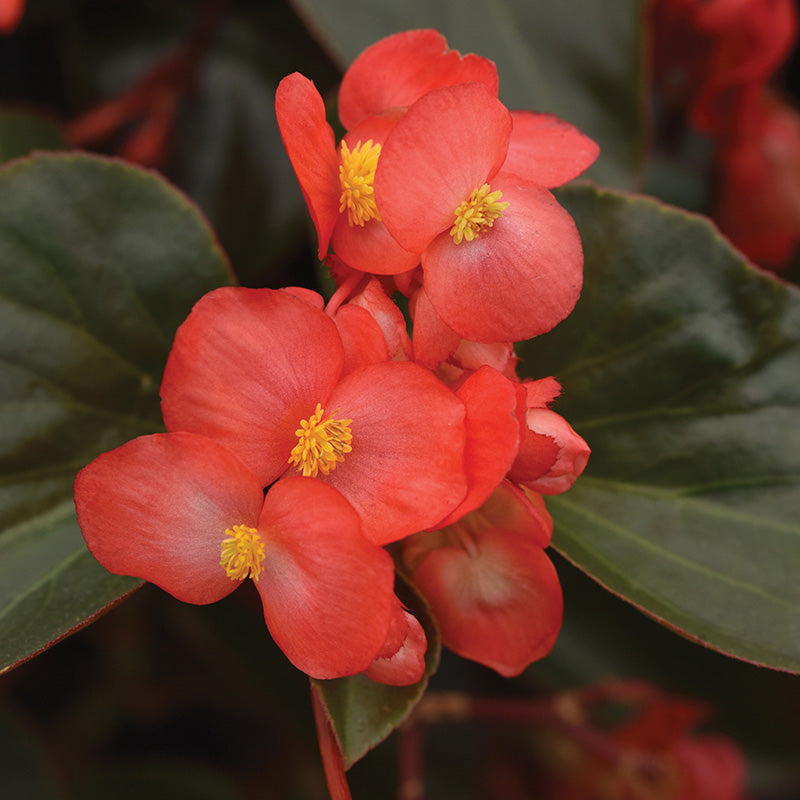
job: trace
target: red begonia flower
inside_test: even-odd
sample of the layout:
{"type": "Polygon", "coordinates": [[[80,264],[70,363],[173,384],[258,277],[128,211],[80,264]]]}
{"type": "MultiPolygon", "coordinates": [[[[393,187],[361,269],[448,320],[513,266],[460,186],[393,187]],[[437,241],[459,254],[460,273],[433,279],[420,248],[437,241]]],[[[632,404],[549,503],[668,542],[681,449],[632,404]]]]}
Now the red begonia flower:
{"type": "Polygon", "coordinates": [[[345,129],[350,130],[368,117],[378,115],[389,109],[409,106],[429,90],[442,86],[470,82],[483,82],[496,96],[498,89],[498,76],[494,63],[488,59],[472,54],[461,56],[457,51],[449,49],[443,35],[435,30],[424,29],[401,32],[387,37],[370,46],[358,56],[345,73],[339,92],[339,117],[345,129]]]}
{"type": "Polygon", "coordinates": [[[775,270],[786,269],[800,242],[800,113],[770,94],[764,94],[752,107],[747,132],[741,136],[736,136],[722,144],[717,160],[719,179],[714,217],[720,228],[738,248],[759,265],[775,270]]]}
{"type": "Polygon", "coordinates": [[[325,312],[285,292],[226,287],[202,297],[178,331],[165,370],[161,389],[163,417],[168,430],[187,430],[215,439],[234,451],[265,487],[286,473],[311,475],[337,488],[360,513],[365,535],[379,545],[394,541],[420,529],[433,527],[462,500],[467,489],[463,468],[465,406],[456,395],[429,372],[411,363],[397,361],[373,364],[342,377],[343,349],[335,324],[325,312]]]}
{"type": "Polygon", "coordinates": [[[797,10],[794,0],[661,0],[653,4],[651,27],[654,33],[655,80],[667,105],[681,111],[688,108],[693,126],[715,136],[725,137],[731,131],[747,125],[749,111],[742,97],[754,86],[763,86],[789,53],[797,33],[797,10]]]}
{"type": "Polygon", "coordinates": [[[508,483],[503,483],[485,505],[452,525],[435,532],[418,534],[402,541],[402,557],[411,581],[429,604],[445,645],[458,654],[492,668],[507,677],[519,674],[531,663],[547,654],[556,640],[562,619],[562,594],[555,569],[544,551],[552,532],[552,521],[540,501],[534,502],[508,483]]]}
{"type": "Polygon", "coordinates": [[[265,500],[260,480],[232,453],[217,442],[195,434],[179,432],[141,437],[95,459],[78,474],[75,484],[75,501],[79,524],[90,551],[110,572],[138,577],[153,582],[180,600],[200,604],[215,602],[233,591],[249,576],[261,595],[266,623],[274,639],[293,664],[313,677],[330,678],[358,673],[370,664],[386,639],[393,605],[393,567],[389,555],[362,536],[358,514],[336,490],[312,478],[290,478],[271,487],[265,500]]]}
{"type": "Polygon", "coordinates": [[[512,115],[483,84],[471,83],[431,90],[410,107],[385,140],[375,173],[375,194],[382,219],[392,236],[407,250],[420,253],[426,294],[443,321],[463,338],[481,342],[519,341],[548,331],[569,314],[577,300],[582,282],[583,257],[579,234],[572,219],[544,186],[503,171],[512,130],[512,115]]]}
{"type": "Polygon", "coordinates": [[[0,0],[0,33],[7,34],[13,32],[19,24],[25,11],[26,0],[0,0]]]}
{"type": "Polygon", "coordinates": [[[333,131],[326,120],[324,104],[313,83],[299,73],[293,73],[282,80],[276,92],[275,108],[282,139],[314,222],[318,237],[318,257],[323,260],[333,239],[336,250],[349,266],[362,271],[386,274],[406,271],[416,266],[418,259],[398,245],[385,230],[373,199],[374,172],[382,141],[389,127],[386,119],[369,122],[363,133],[364,138],[347,137],[337,152],[333,131]]]}

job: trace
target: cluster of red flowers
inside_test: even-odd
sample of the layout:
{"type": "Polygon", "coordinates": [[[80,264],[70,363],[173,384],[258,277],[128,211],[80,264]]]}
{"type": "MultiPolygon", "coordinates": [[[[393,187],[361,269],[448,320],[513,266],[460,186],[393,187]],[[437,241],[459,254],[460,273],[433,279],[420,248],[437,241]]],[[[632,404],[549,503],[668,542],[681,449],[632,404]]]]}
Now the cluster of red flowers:
{"type": "Polygon", "coordinates": [[[800,241],[800,114],[768,85],[788,56],[797,38],[798,16],[795,0],[660,0],[652,5],[654,44],[654,79],[657,92],[670,113],[687,117],[692,127],[715,140],[718,177],[712,215],[731,241],[758,264],[777,270],[787,267],[800,241]]]}
{"type": "Polygon", "coordinates": [[[561,389],[553,377],[524,382],[516,376],[513,341],[546,332],[570,313],[581,288],[583,250],[573,221],[548,190],[581,173],[597,156],[597,146],[574,128],[550,115],[508,111],[497,98],[496,66],[485,58],[449,51],[440,33],[428,30],[394,35],[363,52],[345,75],[340,92],[340,118],[348,132],[337,149],[319,94],[305,77],[293,73],[277,88],[278,123],[318,232],[320,257],[327,257],[340,287],[327,304],[312,290],[223,288],[202,297],[177,333],[160,386],[166,433],[139,438],[99,457],[80,472],[74,488],[78,519],[91,552],[112,572],[145,578],[188,603],[213,603],[250,577],[261,595],[268,630],[293,664],[316,679],[364,673],[378,682],[417,683],[425,669],[426,634],[393,592],[396,568],[427,599],[444,641],[452,650],[511,676],[550,650],[561,624],[562,596],[555,571],[545,552],[553,528],[541,496],[568,490],[587,463],[589,449],[563,418],[548,408],[561,389]],[[407,294],[414,335],[389,293],[407,294]]]}

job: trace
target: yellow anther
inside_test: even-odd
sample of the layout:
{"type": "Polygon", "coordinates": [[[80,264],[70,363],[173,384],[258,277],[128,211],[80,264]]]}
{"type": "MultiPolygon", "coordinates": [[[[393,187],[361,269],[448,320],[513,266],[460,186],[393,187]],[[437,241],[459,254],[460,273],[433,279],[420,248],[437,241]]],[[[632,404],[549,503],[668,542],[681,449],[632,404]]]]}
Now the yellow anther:
{"type": "Polygon", "coordinates": [[[264,542],[256,529],[241,525],[236,525],[231,529],[226,529],[225,534],[229,537],[222,541],[220,565],[224,568],[227,575],[233,580],[242,580],[250,576],[256,583],[263,568],[264,552],[264,542]]]}
{"type": "Polygon", "coordinates": [[[336,468],[337,463],[344,462],[344,455],[352,451],[352,435],[350,427],[351,419],[341,420],[330,418],[323,419],[324,411],[318,403],[315,412],[309,419],[300,421],[301,427],[295,431],[299,441],[292,450],[288,462],[296,465],[298,472],[307,477],[316,477],[319,472],[326,476],[336,468]]]}
{"type": "Polygon", "coordinates": [[[460,244],[465,240],[471,243],[484,229],[492,227],[495,220],[502,216],[502,212],[509,206],[509,202],[500,202],[503,193],[499,190],[492,192],[489,183],[484,183],[481,187],[472,191],[469,198],[458,206],[454,211],[455,221],[449,233],[453,238],[455,244],[460,244]]]}
{"type": "Polygon", "coordinates": [[[342,193],[340,197],[340,213],[347,211],[349,225],[364,226],[370,219],[381,219],[375,200],[373,187],[377,162],[382,147],[378,144],[373,144],[372,140],[368,140],[363,144],[359,141],[351,152],[346,143],[342,140],[340,154],[342,163],[339,168],[339,174],[342,193]]]}

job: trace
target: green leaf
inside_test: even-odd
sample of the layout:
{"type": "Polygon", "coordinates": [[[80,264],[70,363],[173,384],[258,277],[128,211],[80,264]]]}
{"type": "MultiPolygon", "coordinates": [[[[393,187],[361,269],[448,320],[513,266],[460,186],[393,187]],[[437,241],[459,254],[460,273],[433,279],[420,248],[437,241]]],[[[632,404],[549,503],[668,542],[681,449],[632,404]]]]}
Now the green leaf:
{"type": "Polygon", "coordinates": [[[231,279],[226,260],[197,210],[159,177],[120,162],[81,155],[42,155],[14,162],[0,172],[0,669],[18,662],[52,642],[135,586],[139,582],[110,575],[88,554],[78,529],[72,504],[72,486],[76,472],[98,454],[136,436],[161,429],[158,394],[161,375],[175,330],[201,295],[231,279]]]}
{"type": "Polygon", "coordinates": [[[593,447],[588,469],[570,492],[547,500],[556,523],[555,547],[612,591],[691,638],[742,659],[790,671],[800,671],[800,490],[800,292],[747,264],[705,220],[648,200],[577,186],[558,194],[581,230],[586,257],[584,290],[575,312],[552,332],[518,348],[529,376],[555,375],[566,389],[556,408],[593,447]]]}
{"type": "Polygon", "coordinates": [[[341,746],[346,770],[384,739],[404,721],[424,694],[430,677],[438,667],[441,646],[439,637],[428,609],[423,600],[403,582],[402,589],[407,591],[401,598],[412,611],[422,625],[427,638],[426,669],[422,679],[416,684],[409,686],[392,686],[375,682],[362,675],[332,680],[315,680],[341,746]]]}
{"type": "Polygon", "coordinates": [[[35,150],[58,150],[66,148],[66,143],[59,127],[54,121],[45,117],[22,111],[3,109],[0,112],[0,162],[4,162],[20,156],[24,156],[35,150]]]}
{"type": "Polygon", "coordinates": [[[451,47],[491,58],[497,65],[500,78],[500,99],[511,108],[554,113],[581,129],[601,145],[601,157],[586,175],[601,184],[623,188],[636,186],[644,155],[645,132],[642,72],[643,32],[640,0],[623,0],[611,3],[594,0],[505,0],[469,8],[460,0],[442,0],[433,4],[427,0],[373,0],[366,14],[363,3],[358,0],[295,0],[294,4],[316,34],[345,68],[365,47],[392,33],[412,28],[436,28],[445,35],[451,47]]]}

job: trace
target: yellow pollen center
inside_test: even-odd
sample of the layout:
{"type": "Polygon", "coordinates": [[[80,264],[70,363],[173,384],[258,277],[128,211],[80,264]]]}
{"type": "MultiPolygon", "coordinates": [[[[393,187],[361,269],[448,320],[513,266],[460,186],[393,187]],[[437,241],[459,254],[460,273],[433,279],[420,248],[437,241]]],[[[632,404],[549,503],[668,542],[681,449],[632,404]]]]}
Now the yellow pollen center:
{"type": "Polygon", "coordinates": [[[499,190],[492,192],[489,183],[484,183],[481,187],[472,191],[469,198],[455,209],[455,222],[450,232],[455,244],[460,244],[465,240],[471,243],[484,229],[492,227],[495,220],[502,216],[502,212],[509,206],[509,202],[500,202],[503,193],[499,190]]]}
{"type": "Polygon", "coordinates": [[[347,211],[348,224],[362,226],[371,219],[381,219],[375,200],[373,187],[377,162],[382,146],[373,143],[371,139],[362,144],[359,140],[351,152],[346,143],[342,140],[340,154],[342,163],[339,168],[339,175],[342,192],[340,199],[340,213],[347,211]]]}
{"type": "Polygon", "coordinates": [[[316,477],[319,472],[326,476],[336,468],[337,463],[344,461],[344,455],[352,451],[352,435],[350,427],[351,419],[339,420],[330,417],[323,419],[324,411],[318,403],[315,412],[309,419],[300,421],[301,427],[295,431],[299,441],[292,450],[288,462],[296,465],[298,472],[307,477],[316,477]]]}
{"type": "Polygon", "coordinates": [[[263,568],[264,552],[264,542],[256,529],[241,525],[236,525],[231,529],[226,529],[225,534],[229,537],[222,541],[220,565],[224,568],[228,577],[235,581],[251,577],[256,583],[263,568]]]}

